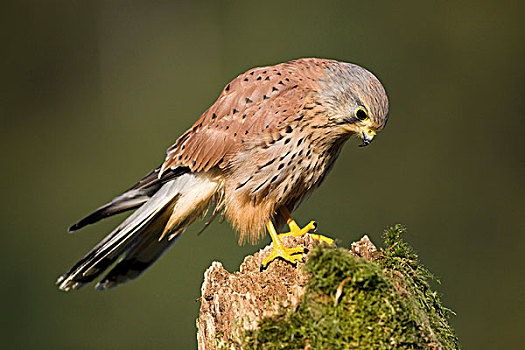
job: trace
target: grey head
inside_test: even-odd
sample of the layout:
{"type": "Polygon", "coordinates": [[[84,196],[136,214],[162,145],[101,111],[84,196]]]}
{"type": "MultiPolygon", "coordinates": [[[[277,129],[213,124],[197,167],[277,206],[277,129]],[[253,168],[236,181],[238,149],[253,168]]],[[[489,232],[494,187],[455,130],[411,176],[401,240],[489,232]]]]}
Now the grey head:
{"type": "Polygon", "coordinates": [[[318,80],[320,88],[320,96],[323,104],[329,107],[330,119],[343,133],[356,134],[362,138],[362,146],[368,145],[379,131],[383,129],[388,121],[389,109],[388,99],[384,88],[377,78],[369,71],[355,64],[334,61],[333,64],[327,65],[323,77],[318,80]]]}

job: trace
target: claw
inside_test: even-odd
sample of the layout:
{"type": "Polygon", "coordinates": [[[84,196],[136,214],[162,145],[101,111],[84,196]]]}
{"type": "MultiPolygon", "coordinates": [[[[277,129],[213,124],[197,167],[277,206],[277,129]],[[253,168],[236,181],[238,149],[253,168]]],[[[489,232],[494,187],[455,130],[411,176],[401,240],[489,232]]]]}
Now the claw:
{"type": "Polygon", "coordinates": [[[310,231],[316,232],[318,225],[316,221],[311,221],[305,226],[301,229],[293,219],[289,218],[287,221],[290,229],[290,232],[279,234],[279,238],[282,238],[284,236],[290,235],[294,237],[299,237],[308,234],[314,239],[328,244],[328,245],[332,245],[335,241],[333,239],[319,234],[310,233],[310,231]]]}
{"type": "Polygon", "coordinates": [[[294,237],[299,237],[304,235],[310,231],[311,230],[315,231],[317,227],[317,223],[314,221],[312,221],[302,228],[299,227],[293,220],[289,219],[288,226],[289,224],[290,231],[285,233],[280,234],[277,236],[281,237],[290,235],[294,237]]]}
{"type": "Polygon", "coordinates": [[[304,252],[304,248],[300,247],[287,248],[282,245],[274,244],[273,251],[262,261],[261,268],[266,268],[269,263],[277,258],[280,258],[295,265],[299,261],[303,261],[304,259],[302,255],[304,252]]]}
{"type": "Polygon", "coordinates": [[[318,234],[310,234],[310,236],[314,239],[327,244],[330,245],[334,244],[334,240],[333,239],[326,236],[325,236],[318,234]]]}
{"type": "Polygon", "coordinates": [[[289,248],[285,247],[281,240],[285,236],[299,237],[309,233],[313,239],[332,245],[335,241],[333,239],[317,234],[310,233],[310,231],[316,232],[318,226],[315,221],[310,221],[307,225],[302,228],[292,219],[289,212],[285,207],[281,207],[280,209],[287,221],[290,231],[286,233],[278,234],[271,220],[267,224],[267,229],[273,241],[273,248],[271,252],[262,262],[260,267],[261,271],[272,261],[278,258],[296,265],[298,261],[305,262],[306,258],[302,255],[309,251],[302,247],[295,247],[289,248]]]}
{"type": "Polygon", "coordinates": [[[301,247],[293,247],[289,248],[285,247],[275,229],[273,224],[270,220],[267,224],[267,228],[273,242],[273,248],[270,254],[263,260],[261,265],[261,269],[265,268],[269,263],[277,258],[280,258],[295,265],[298,261],[302,260],[302,256],[305,252],[305,248],[301,247]]]}

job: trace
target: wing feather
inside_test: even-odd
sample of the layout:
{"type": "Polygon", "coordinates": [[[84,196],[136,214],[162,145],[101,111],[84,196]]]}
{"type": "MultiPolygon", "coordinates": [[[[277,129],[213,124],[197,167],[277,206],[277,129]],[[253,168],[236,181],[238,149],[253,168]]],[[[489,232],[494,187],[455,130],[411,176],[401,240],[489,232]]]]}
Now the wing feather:
{"type": "Polygon", "coordinates": [[[306,65],[294,65],[293,61],[275,66],[255,68],[237,77],[226,86],[215,103],[205,112],[201,116],[189,130],[177,140],[173,146],[169,148],[166,160],[162,166],[160,174],[168,169],[180,166],[188,167],[193,171],[205,171],[215,166],[226,167],[230,156],[249,143],[286,126],[286,121],[292,115],[299,113],[303,103],[317,88],[316,78],[322,75],[323,62],[312,58],[306,65]],[[289,101],[299,101],[292,106],[289,101]]]}

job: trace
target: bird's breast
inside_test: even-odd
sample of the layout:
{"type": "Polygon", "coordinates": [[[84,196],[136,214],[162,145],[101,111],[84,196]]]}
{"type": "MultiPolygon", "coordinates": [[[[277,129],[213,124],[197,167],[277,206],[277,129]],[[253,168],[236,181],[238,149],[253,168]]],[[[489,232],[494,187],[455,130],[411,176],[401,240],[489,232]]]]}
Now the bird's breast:
{"type": "Polygon", "coordinates": [[[314,189],[318,187],[332,167],[335,160],[339,153],[341,145],[333,140],[329,131],[323,127],[314,128],[308,127],[290,133],[284,132],[261,139],[258,143],[251,144],[232,158],[231,165],[226,172],[224,187],[224,196],[227,214],[230,218],[239,216],[230,221],[239,222],[256,222],[263,227],[265,223],[281,205],[285,205],[291,210],[306,198],[314,189]]]}

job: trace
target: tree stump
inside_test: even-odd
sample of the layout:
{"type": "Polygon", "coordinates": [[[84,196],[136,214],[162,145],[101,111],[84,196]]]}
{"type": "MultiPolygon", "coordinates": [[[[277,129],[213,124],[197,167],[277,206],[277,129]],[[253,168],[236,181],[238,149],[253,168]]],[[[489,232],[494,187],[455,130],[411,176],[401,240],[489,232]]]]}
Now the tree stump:
{"type": "MultiPolygon", "coordinates": [[[[200,315],[197,321],[197,329],[198,349],[205,350],[222,348],[233,349],[242,349],[242,336],[245,331],[256,329],[259,321],[263,318],[275,315],[283,308],[294,309],[302,299],[309,276],[299,268],[305,263],[300,263],[295,267],[288,263],[281,260],[273,261],[265,270],[261,271],[260,267],[262,260],[271,252],[271,244],[255,254],[246,257],[240,267],[239,272],[231,273],[225,270],[220,262],[213,262],[205,273],[202,288],[200,315]]],[[[365,235],[361,240],[352,244],[351,249],[352,254],[370,260],[377,249],[365,235]]],[[[291,237],[283,237],[283,243],[287,246],[303,246],[310,250],[317,244],[309,235],[297,238],[291,237]]],[[[308,259],[307,253],[304,260],[308,259]]]]}

